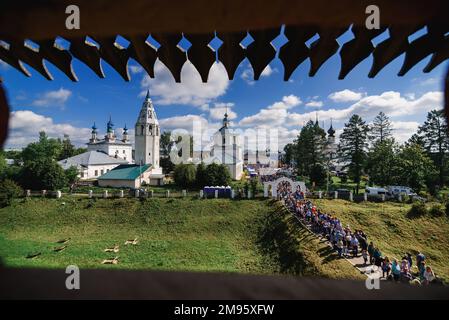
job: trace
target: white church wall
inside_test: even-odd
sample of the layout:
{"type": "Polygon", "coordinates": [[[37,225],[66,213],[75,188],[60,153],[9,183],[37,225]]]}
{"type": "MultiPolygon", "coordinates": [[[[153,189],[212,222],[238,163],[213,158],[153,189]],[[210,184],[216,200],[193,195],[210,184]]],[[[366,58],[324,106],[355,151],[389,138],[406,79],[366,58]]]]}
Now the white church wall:
{"type": "Polygon", "coordinates": [[[87,176],[81,179],[96,179],[100,176],[117,167],[120,164],[109,164],[107,165],[90,165],[87,170],[87,176]]]}

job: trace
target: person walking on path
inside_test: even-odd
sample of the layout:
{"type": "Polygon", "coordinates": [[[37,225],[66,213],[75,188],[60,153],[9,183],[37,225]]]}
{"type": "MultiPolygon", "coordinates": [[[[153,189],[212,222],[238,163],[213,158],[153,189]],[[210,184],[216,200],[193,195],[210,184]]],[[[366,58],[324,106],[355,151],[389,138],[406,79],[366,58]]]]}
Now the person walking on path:
{"type": "Polygon", "coordinates": [[[385,257],[382,262],[382,277],[384,278],[388,278],[389,275],[391,270],[391,265],[390,261],[388,257],[385,257]]]}
{"type": "Polygon", "coordinates": [[[370,242],[370,243],[367,249],[369,256],[369,261],[371,265],[374,261],[374,248],[375,250],[373,242],[370,242]]]}
{"type": "Polygon", "coordinates": [[[393,259],[393,261],[391,265],[392,273],[394,281],[399,281],[401,272],[400,265],[399,265],[397,260],[395,259],[393,259]]]}

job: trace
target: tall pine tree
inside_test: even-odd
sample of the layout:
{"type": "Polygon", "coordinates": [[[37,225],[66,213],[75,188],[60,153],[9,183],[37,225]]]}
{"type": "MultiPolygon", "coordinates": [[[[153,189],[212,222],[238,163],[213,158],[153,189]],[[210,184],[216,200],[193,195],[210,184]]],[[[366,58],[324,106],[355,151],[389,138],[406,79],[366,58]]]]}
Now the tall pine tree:
{"type": "Polygon", "coordinates": [[[427,114],[427,118],[423,125],[420,127],[418,132],[422,138],[424,146],[429,156],[433,160],[438,172],[438,183],[441,188],[444,184],[445,180],[445,164],[447,159],[446,155],[449,148],[448,126],[444,115],[443,110],[432,110],[427,114]]]}
{"type": "Polygon", "coordinates": [[[301,131],[295,143],[296,145],[293,149],[295,153],[295,162],[297,167],[297,171],[299,175],[307,176],[311,177],[312,173],[312,168],[318,165],[322,165],[324,161],[323,149],[326,142],[325,136],[326,137],[325,131],[319,126],[318,122],[308,121],[301,131]]]}
{"type": "Polygon", "coordinates": [[[375,142],[379,141],[382,142],[391,137],[392,131],[392,126],[388,116],[384,113],[381,111],[374,119],[370,129],[370,138],[375,142]]]}
{"type": "Polygon", "coordinates": [[[356,193],[358,194],[359,191],[361,178],[365,164],[367,155],[366,151],[368,147],[367,141],[369,130],[369,126],[362,119],[359,115],[354,114],[346,124],[340,137],[340,142],[338,148],[338,154],[342,162],[347,164],[345,166],[348,170],[349,175],[356,184],[356,193]]]}

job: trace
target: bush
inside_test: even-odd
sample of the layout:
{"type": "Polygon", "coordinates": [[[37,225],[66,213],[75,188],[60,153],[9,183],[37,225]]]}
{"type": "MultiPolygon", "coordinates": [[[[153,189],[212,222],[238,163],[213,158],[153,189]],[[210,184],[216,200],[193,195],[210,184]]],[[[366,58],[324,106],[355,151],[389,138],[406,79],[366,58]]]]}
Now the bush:
{"type": "Polygon", "coordinates": [[[438,204],[433,205],[429,211],[431,215],[435,217],[439,217],[444,215],[446,210],[446,207],[441,204],[438,203],[438,204]]]}
{"type": "Polygon", "coordinates": [[[418,202],[413,204],[407,215],[411,218],[424,216],[425,215],[429,212],[428,211],[424,203],[420,202],[418,202]]]}
{"type": "Polygon", "coordinates": [[[21,184],[24,188],[34,190],[57,190],[62,188],[67,185],[67,179],[65,171],[62,168],[56,161],[49,159],[39,159],[33,162],[29,162],[24,165],[21,177],[21,184]]]}
{"type": "Polygon", "coordinates": [[[213,163],[209,165],[208,165],[206,169],[206,182],[208,186],[226,186],[230,184],[231,180],[230,172],[229,171],[226,165],[222,164],[219,164],[213,163]]]}
{"type": "Polygon", "coordinates": [[[191,164],[179,164],[175,166],[174,175],[174,179],[176,184],[180,187],[181,187],[185,188],[194,186],[196,181],[196,169],[195,165],[191,164]]]}
{"type": "Polygon", "coordinates": [[[200,188],[202,188],[208,184],[207,177],[207,168],[203,162],[202,162],[197,166],[196,171],[196,185],[200,188]]]}
{"type": "Polygon", "coordinates": [[[430,194],[428,192],[424,191],[420,191],[418,194],[419,196],[427,200],[430,198],[430,194]]]}
{"type": "Polygon", "coordinates": [[[11,205],[13,199],[22,196],[23,192],[22,188],[17,184],[13,181],[8,179],[6,179],[0,182],[0,207],[3,207],[11,205]]]}
{"type": "Polygon", "coordinates": [[[325,185],[326,181],[326,178],[327,174],[326,170],[323,166],[319,164],[316,164],[311,167],[311,168],[309,177],[311,182],[315,182],[316,187],[317,186],[321,186],[325,185]]]}

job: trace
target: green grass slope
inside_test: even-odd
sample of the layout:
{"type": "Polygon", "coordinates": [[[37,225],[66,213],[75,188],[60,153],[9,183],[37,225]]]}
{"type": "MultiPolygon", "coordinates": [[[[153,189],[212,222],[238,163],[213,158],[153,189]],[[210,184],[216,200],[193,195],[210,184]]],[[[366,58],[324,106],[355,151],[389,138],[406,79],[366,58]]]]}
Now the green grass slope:
{"type": "Polygon", "coordinates": [[[410,209],[411,205],[387,202],[383,203],[353,203],[342,200],[314,200],[317,206],[327,212],[333,212],[341,219],[344,224],[350,224],[352,229],[363,229],[368,236],[368,240],[374,242],[380,249],[383,255],[401,259],[407,251],[415,256],[418,251],[423,252],[427,257],[429,265],[433,267],[437,274],[446,280],[449,280],[449,220],[446,216],[440,217],[434,217],[429,214],[418,218],[411,218],[406,215],[410,209]]]}
{"type": "Polygon", "coordinates": [[[356,278],[360,276],[346,262],[337,260],[320,244],[290,219],[291,215],[283,212],[277,203],[267,200],[255,200],[233,201],[222,199],[148,199],[144,202],[133,199],[79,199],[67,197],[59,200],[35,198],[17,201],[10,207],[0,209],[0,255],[7,266],[63,268],[73,263],[82,268],[111,268],[237,272],[241,273],[311,275],[347,278],[356,278]],[[115,253],[104,253],[104,248],[120,244],[119,265],[101,265],[103,259],[114,257],[115,253]],[[71,237],[67,249],[58,253],[53,252],[57,240],[71,237]],[[124,246],[124,240],[139,237],[138,246],[124,246]],[[42,252],[41,256],[34,259],[25,259],[26,254],[42,252]]]}

